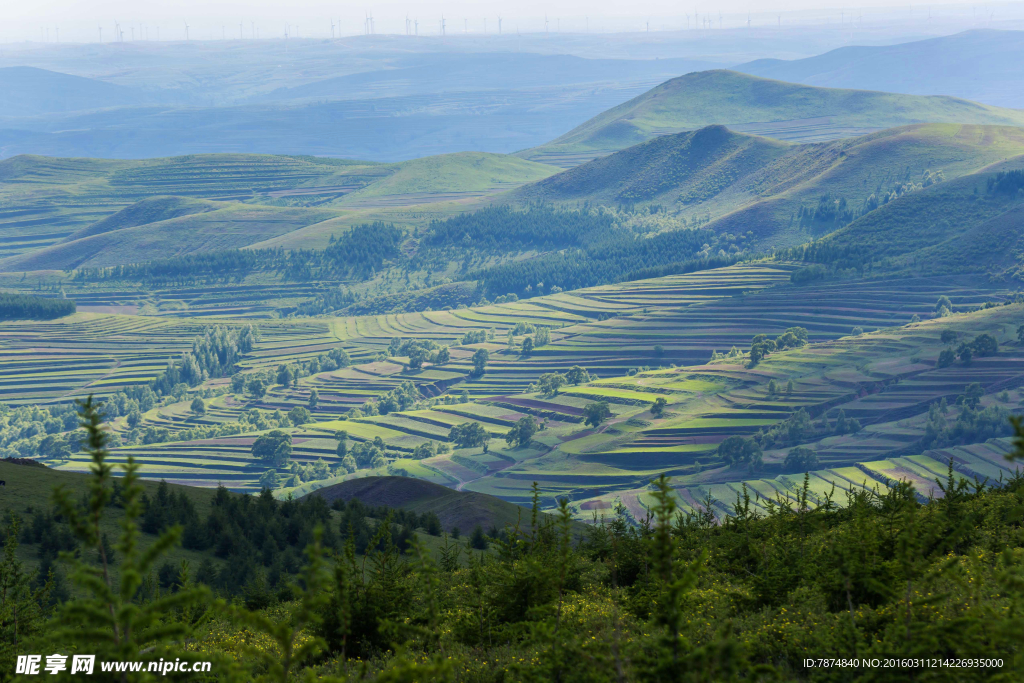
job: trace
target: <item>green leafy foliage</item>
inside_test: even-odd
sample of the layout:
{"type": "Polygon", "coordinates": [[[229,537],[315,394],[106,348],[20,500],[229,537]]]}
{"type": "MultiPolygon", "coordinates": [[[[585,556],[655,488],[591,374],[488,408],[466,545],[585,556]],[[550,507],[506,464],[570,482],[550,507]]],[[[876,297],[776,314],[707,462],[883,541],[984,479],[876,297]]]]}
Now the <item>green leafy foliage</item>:
{"type": "Polygon", "coordinates": [[[505,437],[506,442],[511,446],[524,447],[528,445],[538,430],[538,426],[536,421],[532,416],[528,415],[519,419],[507,433],[505,437]]]}
{"type": "Polygon", "coordinates": [[[583,411],[585,424],[596,428],[612,416],[608,403],[604,401],[589,403],[585,405],[583,411]]]}
{"type": "MultiPolygon", "coordinates": [[[[633,521],[622,506],[579,534],[566,499],[559,500],[552,515],[541,514],[537,484],[530,518],[500,530],[475,527],[466,544],[446,537],[431,551],[412,529],[441,533],[437,517],[337,501],[331,510],[318,495],[299,501],[276,501],[266,492],[255,498],[218,491],[205,524],[219,548],[232,535],[238,544],[224,570],[245,565],[250,575],[231,604],[215,601],[185,567],[158,571],[169,592],[147,590],[147,579],[181,530],[172,521],[144,551],[138,522],[145,513],[133,461],[127,464],[121,488],[112,487],[98,414],[89,401],[83,411],[93,469],[86,498],[57,494],[65,518],[85,552],[69,558],[77,591],[60,608],[51,628],[28,628],[24,651],[94,651],[103,659],[216,661],[216,680],[290,681],[295,679],[393,681],[448,680],[492,680],[493,669],[507,669],[526,681],[738,681],[807,680],[806,657],[932,657],[937,650],[953,658],[979,654],[1003,658],[1003,674],[1024,664],[1017,648],[1024,633],[1017,609],[1024,601],[1017,519],[1024,500],[1024,479],[1013,477],[997,489],[956,476],[953,467],[934,483],[940,495],[925,504],[909,482],[895,482],[883,492],[852,488],[839,506],[834,491],[815,495],[807,478],[794,495],[753,499],[744,485],[728,516],[711,496],[681,511],[673,487],[664,475],[653,483],[648,517],[633,521]],[[258,566],[265,553],[252,545],[256,539],[279,539],[282,533],[294,572],[258,566]],[[119,540],[105,544],[99,523],[114,501],[124,506],[119,540]],[[225,630],[235,632],[239,646],[226,650],[225,630]]],[[[0,593],[0,623],[9,635],[15,596],[26,624],[39,623],[45,597],[28,592],[8,532],[6,561],[0,567],[3,586],[21,585],[21,592],[0,593]]],[[[179,495],[158,493],[149,505],[184,511],[179,495]]],[[[844,681],[849,673],[838,668],[817,672],[815,680],[844,681]]],[[[963,680],[959,669],[935,680],[963,680]]],[[[1024,434],[1018,421],[1018,452],[1024,434]]]]}
{"type": "Polygon", "coordinates": [[[486,431],[480,423],[476,422],[468,422],[451,427],[449,434],[449,440],[461,448],[469,448],[480,447],[487,441],[489,437],[486,431]]]}
{"type": "Polygon", "coordinates": [[[280,467],[287,463],[291,456],[292,439],[290,434],[277,430],[273,430],[259,436],[253,443],[251,448],[252,456],[274,467],[280,467]]]}

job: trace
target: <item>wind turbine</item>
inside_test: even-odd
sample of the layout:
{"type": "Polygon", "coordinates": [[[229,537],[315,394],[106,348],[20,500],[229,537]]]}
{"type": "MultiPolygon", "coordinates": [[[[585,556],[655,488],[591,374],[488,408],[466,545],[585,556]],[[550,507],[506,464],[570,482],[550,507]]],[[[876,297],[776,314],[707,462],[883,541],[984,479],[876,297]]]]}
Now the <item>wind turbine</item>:
{"type": "Polygon", "coordinates": [[[131,39],[133,43],[135,39],[134,36],[134,25],[131,25],[130,27],[131,35],[131,39]]]}
{"type": "Polygon", "coordinates": [[[415,35],[418,36],[418,19],[414,21],[415,35]]]}
{"type": "Polygon", "coordinates": [[[751,20],[750,15],[748,12],[747,26],[748,30],[750,28],[751,20]]]}
{"type": "Polygon", "coordinates": [[[334,23],[332,18],[331,23],[331,32],[332,40],[334,39],[335,33],[335,28],[334,23]]]}
{"type": "Polygon", "coordinates": [[[545,26],[545,34],[548,34],[548,19],[546,15],[545,16],[544,22],[545,26]]]}
{"type": "Polygon", "coordinates": [[[189,28],[190,28],[186,20],[185,25],[186,37],[186,41],[189,41],[189,28]]]}
{"type": "Polygon", "coordinates": [[[498,19],[498,34],[500,35],[502,32],[502,18],[499,14],[498,19]]]}
{"type": "Polygon", "coordinates": [[[98,27],[99,37],[99,42],[102,43],[102,26],[100,26],[98,27]]]}
{"type": "Polygon", "coordinates": [[[251,36],[254,40],[256,36],[254,25],[254,21],[251,21],[251,36]]]}

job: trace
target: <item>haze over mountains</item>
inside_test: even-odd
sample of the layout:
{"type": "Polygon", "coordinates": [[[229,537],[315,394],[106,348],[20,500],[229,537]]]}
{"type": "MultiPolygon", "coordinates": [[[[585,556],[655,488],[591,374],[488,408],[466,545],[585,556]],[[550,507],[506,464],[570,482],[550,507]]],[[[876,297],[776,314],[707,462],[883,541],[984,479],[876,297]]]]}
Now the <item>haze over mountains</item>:
{"type": "MultiPolygon", "coordinates": [[[[582,123],[683,74],[740,64],[740,72],[811,85],[965,97],[988,105],[1019,106],[1022,61],[1018,58],[1021,31],[979,31],[894,45],[912,34],[860,35],[866,47],[838,47],[858,36],[827,28],[810,36],[796,29],[759,29],[749,31],[667,32],[652,34],[465,36],[444,43],[427,37],[375,36],[339,40],[146,42],[8,49],[0,57],[0,84],[10,95],[10,105],[0,110],[0,159],[21,154],[115,158],[142,158],[216,152],[303,154],[395,161],[458,151],[517,152],[564,138],[582,123]],[[994,61],[992,54],[1009,54],[1012,58],[994,61]],[[58,102],[50,93],[67,92],[58,102]]],[[[794,140],[818,140],[932,119],[906,116],[874,121],[800,121],[769,108],[741,115],[684,117],[661,128],[653,122],[648,133],[675,132],[713,123],[790,123],[738,129],[794,140]]],[[[585,145],[603,153],[646,139],[632,131],[619,131],[617,142],[585,145]]],[[[810,118],[830,119],[819,111],[810,118]]]]}
{"type": "Polygon", "coordinates": [[[738,71],[768,78],[823,87],[874,90],[922,95],[946,95],[1003,107],[1024,108],[1024,35],[1019,31],[973,30],[954,35],[889,46],[855,46],[839,48],[817,56],[794,60],[762,59],[733,67],[738,71]]]}

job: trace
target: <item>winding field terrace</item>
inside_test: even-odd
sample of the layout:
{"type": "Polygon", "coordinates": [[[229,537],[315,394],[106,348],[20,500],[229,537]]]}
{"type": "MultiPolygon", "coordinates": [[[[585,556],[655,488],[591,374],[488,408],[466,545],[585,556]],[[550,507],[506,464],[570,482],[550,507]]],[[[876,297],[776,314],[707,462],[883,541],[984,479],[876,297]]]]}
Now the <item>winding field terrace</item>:
{"type": "MultiPolygon", "coordinates": [[[[234,422],[251,409],[286,413],[318,394],[311,422],[290,428],[294,462],[337,464],[335,431],[345,429],[352,444],[382,439],[388,454],[388,468],[454,487],[526,502],[532,482],[540,482],[546,500],[567,494],[582,519],[622,503],[634,516],[643,517],[649,479],[667,471],[685,506],[712,495],[721,514],[728,510],[745,483],[753,496],[791,495],[802,476],[782,471],[788,447],[765,449],[763,466],[756,475],[723,464],[715,449],[728,436],[765,432],[803,408],[814,423],[835,424],[840,410],[861,424],[857,433],[836,434],[823,429],[800,441],[817,455],[811,490],[821,495],[831,486],[883,486],[894,478],[913,477],[924,491],[932,473],[944,470],[951,457],[962,473],[993,478],[1010,473],[1002,459],[1006,440],[929,451],[922,446],[929,406],[946,399],[952,423],[960,409],[954,405],[967,384],[979,381],[985,392],[981,406],[1015,407],[1024,381],[1024,357],[1017,352],[1016,328],[1024,319],[1021,303],[935,318],[937,298],[947,295],[959,312],[1009,300],[1012,293],[969,276],[835,281],[800,287],[789,282],[795,266],[782,262],[761,262],[456,310],[355,317],[259,321],[260,340],[241,362],[247,373],[305,362],[340,346],[352,357],[352,366],[304,376],[287,387],[272,383],[261,399],[229,388],[227,378],[207,381],[214,390],[203,416],[190,411],[189,400],[158,405],[142,415],[138,427],[176,431],[234,422]],[[712,353],[747,348],[754,334],[777,335],[795,325],[807,329],[809,345],[774,354],[751,368],[747,357],[712,360],[712,353]],[[941,331],[952,330],[964,341],[985,332],[999,339],[1000,353],[937,369],[941,331]],[[396,337],[452,344],[450,362],[411,371],[407,358],[390,355],[387,346],[396,337]],[[490,448],[462,448],[414,460],[413,452],[424,443],[447,444],[452,425],[479,423],[491,438],[490,448]],[[423,398],[408,410],[344,419],[348,411],[397,388],[410,381],[423,398]],[[527,355],[507,349],[507,335],[519,322],[549,327],[552,341],[527,355]],[[575,364],[588,369],[592,380],[546,395],[530,388],[544,373],[565,372],[575,364]],[[527,414],[547,423],[527,446],[510,447],[500,438],[527,414]],[[614,417],[596,429],[582,424],[585,405],[605,400],[614,417]],[[471,357],[478,348],[487,348],[491,357],[482,376],[473,376],[471,357]],[[466,332],[493,333],[483,342],[454,345],[466,332]],[[664,414],[654,417],[650,409],[658,397],[668,400],[664,414]],[[465,399],[431,402],[429,397],[456,396],[465,391],[465,399]],[[779,392],[767,394],[772,379],[779,392]]],[[[220,316],[193,318],[81,313],[58,321],[0,323],[0,392],[10,405],[111,393],[151,381],[209,325],[246,325],[246,319],[220,316]]],[[[149,477],[208,487],[222,482],[237,490],[256,490],[266,467],[249,452],[258,432],[242,435],[157,442],[114,449],[117,460],[134,454],[149,477]]],[[[58,468],[82,472],[87,462],[77,454],[58,468]]],[[[123,436],[130,428],[122,416],[111,424],[123,436]]],[[[338,478],[304,484],[304,491],[338,478]]]]}

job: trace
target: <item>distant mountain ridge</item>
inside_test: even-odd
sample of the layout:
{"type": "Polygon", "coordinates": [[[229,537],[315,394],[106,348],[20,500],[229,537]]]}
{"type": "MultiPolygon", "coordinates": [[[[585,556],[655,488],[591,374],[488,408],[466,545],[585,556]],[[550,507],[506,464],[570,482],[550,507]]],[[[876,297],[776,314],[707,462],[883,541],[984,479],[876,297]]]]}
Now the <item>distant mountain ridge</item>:
{"type": "Polygon", "coordinates": [[[490,52],[475,54],[451,54],[419,55],[395,60],[393,67],[338,76],[296,86],[281,87],[251,100],[261,102],[276,102],[309,99],[354,99],[475,90],[547,88],[588,83],[657,80],[692,71],[714,68],[713,63],[689,59],[587,59],[570,55],[550,55],[490,52]]]}
{"type": "Polygon", "coordinates": [[[734,130],[802,142],[813,142],[854,136],[908,124],[938,122],[1024,126],[1024,111],[998,108],[949,97],[929,97],[878,92],[821,88],[762,78],[727,70],[714,70],[687,74],[666,82],[627,102],[603,113],[547,144],[518,153],[522,158],[568,167],[645,141],[658,136],[692,130],[715,124],[725,125],[734,130]]]}
{"type": "Polygon", "coordinates": [[[3,94],[3,100],[0,106],[0,117],[32,116],[138,105],[144,103],[145,99],[130,88],[101,81],[28,66],[0,67],[0,90],[3,94]]]}
{"type": "Polygon", "coordinates": [[[762,77],[821,87],[862,89],[921,95],[945,95],[1002,107],[1024,108],[1024,31],[977,29],[953,35],[888,46],[857,46],[843,47],[812,57],[796,60],[761,59],[734,67],[735,71],[762,77]]]}

